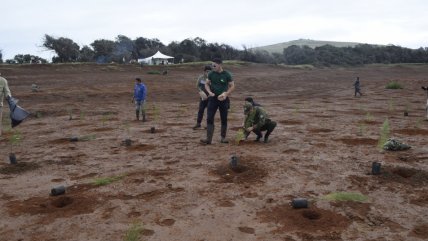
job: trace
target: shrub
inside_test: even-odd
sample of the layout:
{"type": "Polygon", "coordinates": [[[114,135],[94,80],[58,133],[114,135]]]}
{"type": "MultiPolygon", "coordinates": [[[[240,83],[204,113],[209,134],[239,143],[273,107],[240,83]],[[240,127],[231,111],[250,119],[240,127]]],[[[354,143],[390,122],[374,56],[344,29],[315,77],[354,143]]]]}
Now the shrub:
{"type": "Polygon", "coordinates": [[[402,89],[402,86],[396,81],[392,81],[388,83],[385,88],[388,89],[402,89]]]}

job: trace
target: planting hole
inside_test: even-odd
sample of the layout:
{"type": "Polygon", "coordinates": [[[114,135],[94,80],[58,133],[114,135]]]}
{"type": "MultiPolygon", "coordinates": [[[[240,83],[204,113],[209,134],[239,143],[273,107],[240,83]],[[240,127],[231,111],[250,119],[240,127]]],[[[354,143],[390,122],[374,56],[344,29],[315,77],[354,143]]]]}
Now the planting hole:
{"type": "Polygon", "coordinates": [[[312,220],[316,220],[320,218],[322,216],[319,213],[311,210],[306,210],[302,212],[302,216],[307,219],[312,220]]]}
{"type": "Polygon", "coordinates": [[[50,203],[52,204],[52,205],[58,208],[62,208],[69,205],[73,203],[73,199],[70,197],[61,197],[57,199],[56,199],[50,203]]]}

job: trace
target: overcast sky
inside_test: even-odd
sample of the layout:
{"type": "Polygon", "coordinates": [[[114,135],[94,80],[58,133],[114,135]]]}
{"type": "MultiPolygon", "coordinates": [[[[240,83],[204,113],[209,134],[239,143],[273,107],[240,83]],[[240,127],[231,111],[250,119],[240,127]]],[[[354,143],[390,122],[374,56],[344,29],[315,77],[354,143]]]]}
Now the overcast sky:
{"type": "Polygon", "coordinates": [[[392,44],[411,48],[428,47],[428,0],[408,0],[404,1],[392,0],[381,1],[375,0],[302,0],[219,0],[207,1],[185,0],[75,0],[71,1],[49,0],[0,0],[0,48],[3,54],[3,60],[12,58],[17,54],[30,54],[39,56],[50,60],[54,54],[41,48],[44,35],[70,38],[80,46],[89,45],[95,40],[100,39],[114,40],[119,35],[124,35],[132,39],[139,37],[156,38],[166,45],[173,41],[181,41],[187,38],[201,37],[210,43],[225,43],[239,49],[243,46],[254,47],[269,45],[299,39],[357,42],[376,44],[392,44]]]}

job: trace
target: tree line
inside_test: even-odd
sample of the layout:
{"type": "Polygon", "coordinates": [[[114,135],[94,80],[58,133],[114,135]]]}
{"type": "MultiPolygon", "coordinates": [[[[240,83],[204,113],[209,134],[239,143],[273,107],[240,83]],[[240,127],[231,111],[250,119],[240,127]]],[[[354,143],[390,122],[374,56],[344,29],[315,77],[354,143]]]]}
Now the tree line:
{"type": "MultiPolygon", "coordinates": [[[[199,37],[186,39],[180,42],[175,40],[166,46],[156,38],[152,39],[140,37],[133,40],[123,35],[118,35],[114,40],[100,39],[96,40],[89,45],[80,46],[71,39],[63,37],[56,38],[46,34],[43,39],[42,47],[57,54],[50,60],[54,63],[86,62],[107,63],[125,63],[134,62],[139,58],[151,56],[159,50],[165,54],[175,57],[174,63],[202,61],[209,61],[216,57],[220,57],[224,59],[245,61],[259,63],[299,65],[305,64],[317,66],[326,66],[335,65],[348,66],[377,63],[428,63],[428,48],[411,49],[393,45],[383,46],[363,44],[352,47],[337,47],[330,45],[326,45],[314,48],[294,45],[285,48],[282,53],[272,53],[262,50],[252,50],[243,45],[243,51],[226,44],[210,43],[199,37]]],[[[27,54],[18,54],[11,60],[6,60],[5,63],[47,63],[46,59],[27,54]]],[[[0,49],[0,63],[3,63],[2,54],[0,49]]]]}

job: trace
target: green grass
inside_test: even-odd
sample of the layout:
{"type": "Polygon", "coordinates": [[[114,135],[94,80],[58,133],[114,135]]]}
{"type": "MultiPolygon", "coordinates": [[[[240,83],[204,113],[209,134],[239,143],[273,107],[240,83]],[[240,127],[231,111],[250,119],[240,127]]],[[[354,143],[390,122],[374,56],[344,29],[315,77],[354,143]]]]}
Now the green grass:
{"type": "Polygon", "coordinates": [[[107,185],[120,180],[125,176],[123,175],[119,176],[115,176],[111,177],[99,178],[93,180],[93,184],[97,186],[102,186],[107,185]]]}
{"type": "Polygon", "coordinates": [[[133,223],[132,225],[127,231],[124,238],[124,241],[139,241],[140,239],[141,233],[143,229],[142,225],[140,223],[136,222],[137,223],[133,223]]]}
{"type": "Polygon", "coordinates": [[[367,200],[368,198],[368,197],[364,195],[359,193],[345,192],[335,192],[324,196],[323,199],[329,200],[332,201],[350,201],[363,202],[367,200]]]}
{"type": "Polygon", "coordinates": [[[147,74],[153,74],[151,75],[157,74],[155,75],[159,75],[162,73],[160,71],[150,70],[152,71],[148,71],[147,74]]]}
{"type": "Polygon", "coordinates": [[[383,124],[380,133],[380,137],[378,143],[378,148],[382,150],[385,143],[389,138],[390,132],[390,128],[388,119],[386,119],[383,124]]]}
{"type": "Polygon", "coordinates": [[[402,89],[402,86],[396,81],[391,81],[384,87],[387,89],[402,89]]]}

